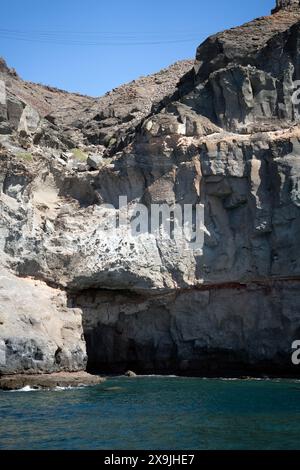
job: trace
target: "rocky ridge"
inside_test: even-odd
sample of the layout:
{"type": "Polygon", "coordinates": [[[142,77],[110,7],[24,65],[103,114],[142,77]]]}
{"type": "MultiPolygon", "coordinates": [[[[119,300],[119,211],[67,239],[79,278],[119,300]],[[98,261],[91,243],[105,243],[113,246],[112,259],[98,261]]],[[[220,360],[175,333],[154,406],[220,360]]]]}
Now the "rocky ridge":
{"type": "Polygon", "coordinates": [[[110,150],[125,139],[127,133],[133,132],[138,123],[151,112],[151,108],[166,96],[173,93],[180,78],[192,68],[194,62],[190,60],[178,62],[156,74],[140,78],[106,93],[103,97],[95,98],[67,92],[51,87],[24,81],[19,78],[15,71],[10,69],[2,58],[0,66],[0,81],[2,78],[2,101],[6,101],[3,93],[7,94],[7,117],[3,106],[4,118],[1,133],[9,135],[13,131],[17,131],[15,139],[26,147],[30,143],[37,147],[62,150],[69,150],[78,148],[89,153],[103,153],[109,148],[110,150]],[[23,129],[26,120],[31,120],[31,127],[23,129]],[[21,140],[22,134],[25,139],[21,140]]]}
{"type": "MultiPolygon", "coordinates": [[[[89,370],[102,371],[168,372],[203,374],[298,374],[291,362],[291,345],[300,333],[299,254],[299,156],[300,146],[299,105],[294,101],[295,83],[299,78],[300,9],[281,8],[276,13],[211,37],[198,48],[194,68],[189,61],[178,64],[163,73],[123,87],[98,101],[91,98],[67,95],[68,106],[47,111],[32,134],[23,129],[31,127],[37,107],[33,102],[14,130],[2,138],[1,169],[1,260],[5,276],[14,276],[18,283],[36,283],[37,293],[54,289],[61,306],[45,306],[47,321],[32,312],[40,321],[37,331],[49,323],[46,334],[54,345],[49,351],[30,325],[15,338],[11,325],[12,319],[21,317],[27,321],[28,313],[20,311],[20,301],[11,307],[13,289],[7,285],[0,290],[1,302],[8,314],[0,327],[2,341],[1,372],[61,370],[79,370],[84,367],[86,342],[89,370]],[[103,204],[113,205],[109,215],[117,215],[119,195],[127,195],[129,210],[133,203],[154,204],[204,204],[206,233],[203,250],[194,252],[176,241],[144,234],[138,237],[124,236],[121,226],[113,235],[106,226],[108,210],[103,204]],[[83,319],[77,330],[72,324],[53,335],[49,325],[63,313],[66,323],[74,316],[83,319]],[[78,100],[87,111],[68,121],[63,112],[78,100]],[[63,359],[54,366],[57,349],[63,359]],[[83,332],[84,336],[73,344],[71,339],[83,332]],[[48,138],[40,138],[42,126],[48,138]],[[20,151],[21,144],[29,147],[20,151]]],[[[6,70],[7,80],[19,80],[14,73],[6,70]]],[[[30,84],[31,93],[35,96],[36,90],[50,91],[30,84]]],[[[7,91],[8,98],[12,103],[18,94],[7,91]]],[[[9,124],[16,114],[7,111],[9,124]]]]}

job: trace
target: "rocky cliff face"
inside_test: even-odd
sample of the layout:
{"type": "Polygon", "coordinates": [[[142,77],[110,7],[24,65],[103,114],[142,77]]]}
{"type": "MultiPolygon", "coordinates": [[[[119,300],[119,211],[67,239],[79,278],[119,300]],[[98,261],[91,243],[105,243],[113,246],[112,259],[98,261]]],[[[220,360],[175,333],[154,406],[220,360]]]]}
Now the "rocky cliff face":
{"type": "Polygon", "coordinates": [[[291,344],[300,335],[299,254],[300,217],[299,168],[300,143],[299,108],[295,95],[299,75],[300,9],[281,9],[276,13],[211,37],[198,48],[194,66],[189,62],[180,63],[156,75],[120,88],[100,100],[66,93],[23,82],[2,63],[1,68],[0,108],[2,129],[0,221],[2,278],[0,324],[1,351],[0,371],[12,373],[16,371],[77,370],[84,367],[86,343],[89,368],[100,371],[121,371],[130,367],[142,372],[224,373],[292,373],[291,344]],[[145,233],[137,237],[125,236],[122,226],[112,233],[107,226],[108,215],[118,216],[118,198],[125,195],[130,209],[134,203],[155,204],[204,204],[205,239],[203,249],[195,251],[176,241],[145,233]],[[24,302],[16,298],[15,291],[24,291],[24,302]],[[30,308],[31,298],[41,299],[34,309],[30,308]]]}
{"type": "Polygon", "coordinates": [[[298,9],[300,4],[299,0],[276,0],[276,6],[272,12],[272,13],[276,13],[282,9],[294,10],[293,9],[297,10],[298,9]]]}

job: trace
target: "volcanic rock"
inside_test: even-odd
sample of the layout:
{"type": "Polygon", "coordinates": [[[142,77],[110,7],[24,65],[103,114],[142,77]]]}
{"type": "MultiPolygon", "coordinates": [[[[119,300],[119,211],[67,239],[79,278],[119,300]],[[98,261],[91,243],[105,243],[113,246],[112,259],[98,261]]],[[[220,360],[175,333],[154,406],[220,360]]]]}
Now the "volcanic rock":
{"type": "Polygon", "coordinates": [[[11,134],[1,136],[0,179],[0,260],[3,287],[0,291],[2,311],[0,373],[77,371],[85,368],[87,355],[88,370],[122,373],[132,369],[139,373],[171,373],[225,375],[275,374],[298,374],[291,362],[291,346],[300,333],[300,244],[300,194],[299,190],[300,122],[297,84],[299,79],[300,9],[279,2],[275,13],[210,37],[197,50],[195,63],[182,62],[151,77],[146,77],[118,88],[99,100],[24,82],[1,63],[0,110],[1,122],[11,134]],[[204,206],[204,243],[200,249],[192,249],[184,238],[174,239],[144,231],[135,237],[120,224],[112,231],[110,223],[128,211],[127,218],[135,203],[149,210],[155,204],[204,206]],[[77,161],[76,165],[61,157],[69,150],[77,161]],[[102,155],[97,163],[87,160],[88,155],[102,155]],[[127,204],[119,209],[119,196],[126,196],[127,204]]]}

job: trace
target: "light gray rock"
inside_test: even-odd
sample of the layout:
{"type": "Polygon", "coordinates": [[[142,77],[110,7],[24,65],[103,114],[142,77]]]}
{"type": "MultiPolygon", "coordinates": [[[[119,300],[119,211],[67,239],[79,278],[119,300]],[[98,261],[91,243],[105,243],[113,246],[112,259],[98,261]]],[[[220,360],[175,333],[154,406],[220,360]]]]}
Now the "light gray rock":
{"type": "Polygon", "coordinates": [[[126,377],[133,378],[137,376],[138,375],[134,372],[129,370],[129,372],[128,370],[125,374],[126,377]]]}
{"type": "Polygon", "coordinates": [[[7,115],[6,96],[6,89],[5,82],[2,80],[0,80],[0,121],[7,120],[7,115]]]}
{"type": "Polygon", "coordinates": [[[20,121],[25,105],[24,103],[11,95],[7,95],[7,112],[9,124],[17,131],[20,121]]]}
{"type": "Polygon", "coordinates": [[[89,155],[87,159],[87,164],[91,169],[95,170],[100,169],[103,165],[103,159],[102,155],[89,155]]]}
{"type": "Polygon", "coordinates": [[[0,280],[0,375],[19,373],[46,373],[60,371],[75,371],[84,369],[86,364],[86,354],[85,343],[82,337],[82,328],[80,310],[68,308],[65,294],[48,286],[41,282],[28,279],[20,279],[7,272],[2,266],[0,280]]]}
{"type": "Polygon", "coordinates": [[[22,113],[18,127],[18,132],[26,135],[29,136],[35,133],[39,125],[40,119],[39,113],[33,108],[31,106],[27,105],[26,105],[22,113]]]}
{"type": "Polygon", "coordinates": [[[297,11],[300,7],[300,5],[299,0],[276,0],[276,7],[273,11],[272,9],[272,13],[275,13],[283,9],[290,10],[295,10],[297,11]]]}

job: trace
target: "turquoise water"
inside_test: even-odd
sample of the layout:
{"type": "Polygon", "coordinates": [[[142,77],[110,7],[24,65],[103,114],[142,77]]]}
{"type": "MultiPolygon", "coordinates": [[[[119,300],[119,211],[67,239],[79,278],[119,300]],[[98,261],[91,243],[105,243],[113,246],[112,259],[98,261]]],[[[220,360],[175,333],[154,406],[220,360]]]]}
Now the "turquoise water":
{"type": "Polygon", "coordinates": [[[12,392],[0,392],[0,449],[151,449],[174,450],[197,449],[300,449],[300,382],[283,380],[266,381],[252,380],[210,380],[195,378],[145,377],[135,379],[113,378],[98,386],[73,390],[12,392]]]}

